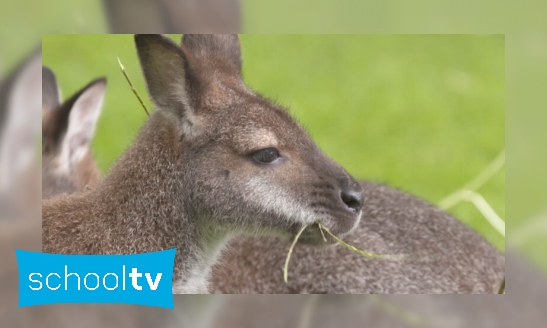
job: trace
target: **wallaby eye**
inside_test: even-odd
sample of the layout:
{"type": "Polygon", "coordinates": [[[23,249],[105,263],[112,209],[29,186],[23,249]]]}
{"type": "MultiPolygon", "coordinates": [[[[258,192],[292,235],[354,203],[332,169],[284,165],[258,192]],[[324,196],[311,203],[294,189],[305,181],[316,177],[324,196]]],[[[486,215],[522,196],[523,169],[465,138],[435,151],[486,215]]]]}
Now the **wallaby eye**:
{"type": "Polygon", "coordinates": [[[278,150],[275,148],[268,148],[257,151],[252,156],[255,161],[261,164],[270,164],[277,160],[280,156],[278,150]]]}

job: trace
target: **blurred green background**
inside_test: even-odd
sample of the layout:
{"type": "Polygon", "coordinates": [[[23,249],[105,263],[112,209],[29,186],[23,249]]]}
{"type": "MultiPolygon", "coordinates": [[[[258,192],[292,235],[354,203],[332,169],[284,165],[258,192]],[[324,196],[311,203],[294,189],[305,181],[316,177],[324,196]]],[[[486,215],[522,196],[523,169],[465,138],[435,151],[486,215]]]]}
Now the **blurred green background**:
{"type": "MultiPolygon", "coordinates": [[[[321,148],[356,177],[386,183],[436,203],[477,176],[505,148],[505,112],[504,35],[241,35],[244,79],[250,87],[285,106],[304,125],[321,148]]],[[[104,108],[93,146],[94,153],[104,173],[132,141],[147,117],[119,69],[117,57],[121,59],[140,94],[151,109],[131,35],[43,35],[43,62],[56,73],[65,99],[96,77],[107,76],[108,85],[104,108]]],[[[449,210],[458,218],[473,227],[499,248],[504,250],[504,238],[494,230],[472,204],[463,202],[449,210]]],[[[501,217],[505,219],[505,171],[501,170],[479,191],[501,217]]],[[[180,41],[180,35],[172,37],[180,41]]]]}

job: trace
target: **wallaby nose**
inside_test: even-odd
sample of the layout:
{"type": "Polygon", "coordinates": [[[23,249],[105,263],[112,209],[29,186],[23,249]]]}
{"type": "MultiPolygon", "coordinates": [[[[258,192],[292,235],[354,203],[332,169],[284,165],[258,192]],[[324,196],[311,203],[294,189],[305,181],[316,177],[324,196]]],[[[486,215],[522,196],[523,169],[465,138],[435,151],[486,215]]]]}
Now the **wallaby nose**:
{"type": "Polygon", "coordinates": [[[362,190],[353,189],[349,188],[346,188],[341,190],[340,194],[341,200],[345,203],[349,210],[356,213],[360,211],[363,205],[364,196],[362,190]]]}

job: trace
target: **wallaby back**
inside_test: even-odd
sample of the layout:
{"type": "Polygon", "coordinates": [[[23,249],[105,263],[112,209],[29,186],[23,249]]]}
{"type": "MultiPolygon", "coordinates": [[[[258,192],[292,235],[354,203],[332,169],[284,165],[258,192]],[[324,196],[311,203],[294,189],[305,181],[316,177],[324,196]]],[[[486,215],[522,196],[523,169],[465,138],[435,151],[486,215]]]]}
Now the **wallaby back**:
{"type": "Polygon", "coordinates": [[[547,277],[513,249],[508,247],[506,255],[507,259],[507,270],[510,274],[510,295],[491,295],[473,296],[451,295],[295,295],[291,297],[278,296],[262,297],[249,297],[229,296],[211,328],[252,328],[256,327],[267,328],[302,327],[327,328],[335,327],[354,328],[368,327],[379,328],[409,328],[414,327],[451,328],[486,327],[504,328],[523,327],[543,327],[547,319],[547,313],[541,305],[547,301],[547,277]]]}
{"type": "Polygon", "coordinates": [[[43,67],[42,72],[42,198],[46,199],[58,194],[84,190],[85,186],[92,186],[100,180],[100,172],[91,152],[90,146],[94,135],[96,125],[101,111],[106,85],[106,80],[102,78],[94,80],[63,103],[60,102],[60,93],[54,73],[48,67],[43,67]]]}
{"type": "Polygon", "coordinates": [[[294,249],[289,268],[288,285],[283,282],[282,270],[290,243],[276,238],[250,238],[234,240],[212,273],[216,293],[353,293],[362,294],[399,293],[433,294],[440,293],[497,293],[504,274],[505,257],[474,231],[444,212],[416,197],[389,187],[369,182],[361,182],[365,195],[362,219],[358,227],[343,240],[361,249],[380,254],[417,254],[416,259],[394,260],[364,257],[341,246],[318,248],[298,244],[294,249]]]}
{"type": "Polygon", "coordinates": [[[547,303],[547,277],[511,247],[507,247],[506,256],[510,290],[510,296],[496,295],[471,296],[453,295],[296,295],[292,297],[274,296],[263,298],[229,296],[211,328],[252,328],[256,327],[267,328],[302,327],[327,328],[334,327],[357,328],[365,327],[386,328],[432,327],[439,328],[493,327],[500,328],[527,327],[542,327],[547,320],[547,313],[541,305],[547,303]]]}

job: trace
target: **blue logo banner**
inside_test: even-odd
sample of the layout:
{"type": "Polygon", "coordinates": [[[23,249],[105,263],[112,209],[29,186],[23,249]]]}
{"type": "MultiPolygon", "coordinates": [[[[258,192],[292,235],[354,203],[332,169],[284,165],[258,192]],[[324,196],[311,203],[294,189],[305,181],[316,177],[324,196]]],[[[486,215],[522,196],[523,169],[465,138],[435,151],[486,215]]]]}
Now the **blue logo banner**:
{"type": "Polygon", "coordinates": [[[71,255],[51,254],[16,250],[19,274],[19,306],[31,306],[44,304],[65,303],[121,303],[173,308],[172,280],[174,261],[176,249],[141,254],[123,255],[71,255]]]}

